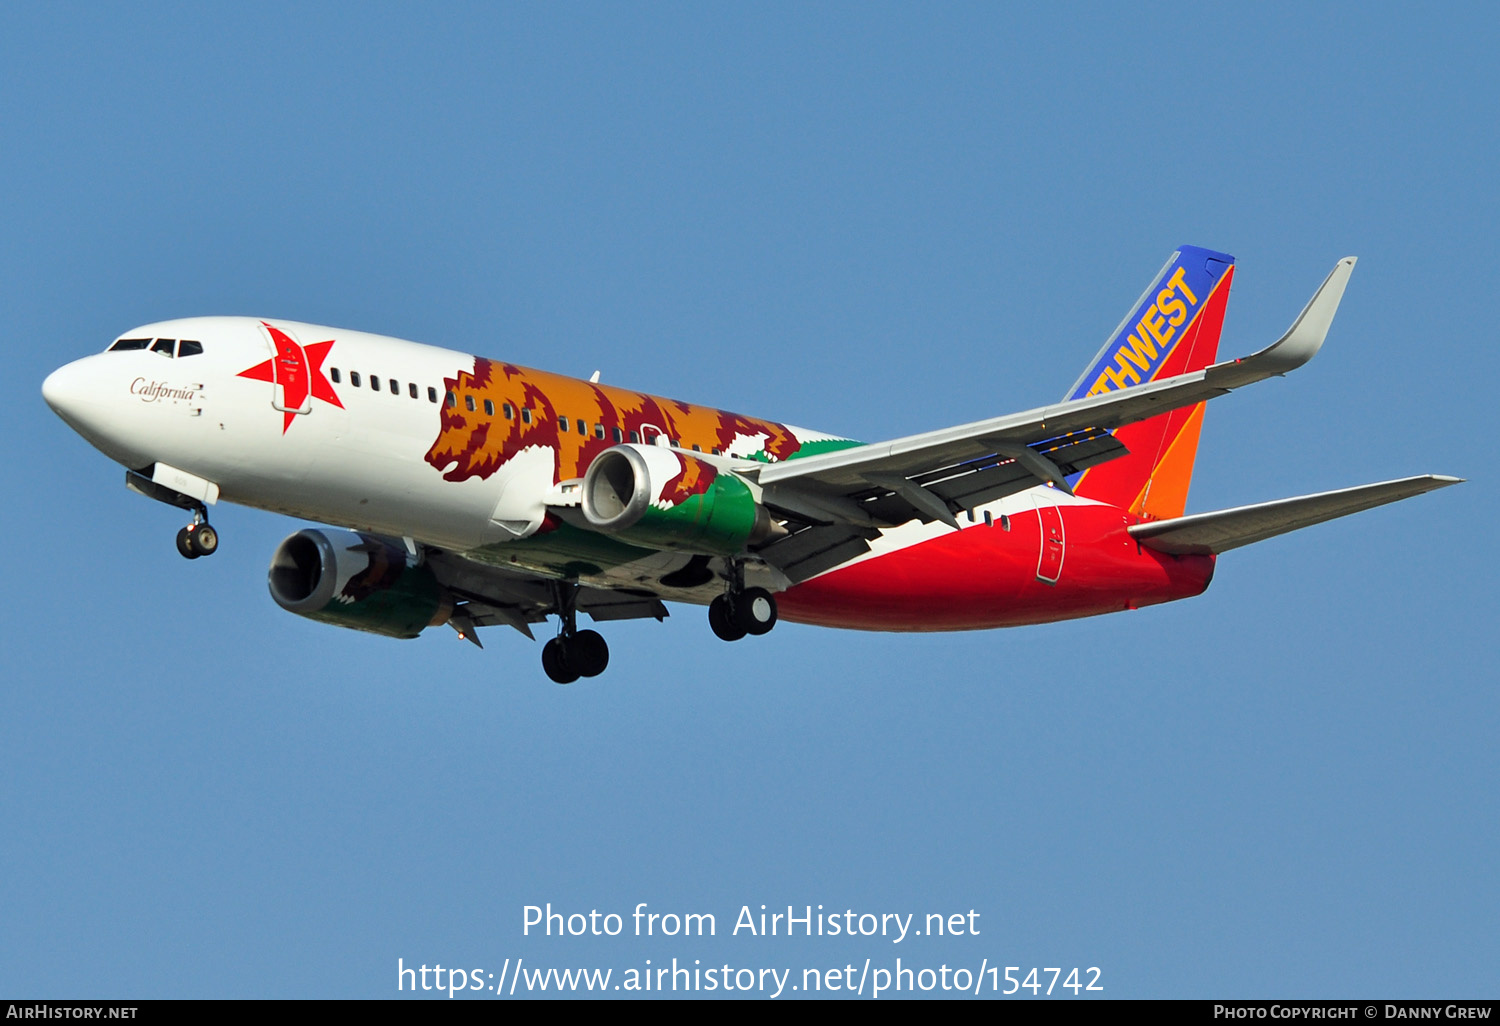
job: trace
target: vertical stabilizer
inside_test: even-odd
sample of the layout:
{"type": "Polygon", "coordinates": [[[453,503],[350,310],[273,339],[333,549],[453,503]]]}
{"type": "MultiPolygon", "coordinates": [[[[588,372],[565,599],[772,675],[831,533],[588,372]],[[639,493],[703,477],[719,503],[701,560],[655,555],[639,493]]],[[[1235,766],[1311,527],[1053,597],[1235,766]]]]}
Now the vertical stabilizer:
{"type": "MultiPolygon", "coordinates": [[[[1074,399],[1200,370],[1215,362],[1233,271],[1233,256],[1185,245],[1177,250],[1065,397],[1074,399]]],[[[1130,450],[1127,455],[1084,471],[1069,480],[1076,494],[1128,509],[1147,520],[1179,517],[1184,510],[1204,412],[1204,403],[1117,428],[1113,435],[1130,450]]]]}

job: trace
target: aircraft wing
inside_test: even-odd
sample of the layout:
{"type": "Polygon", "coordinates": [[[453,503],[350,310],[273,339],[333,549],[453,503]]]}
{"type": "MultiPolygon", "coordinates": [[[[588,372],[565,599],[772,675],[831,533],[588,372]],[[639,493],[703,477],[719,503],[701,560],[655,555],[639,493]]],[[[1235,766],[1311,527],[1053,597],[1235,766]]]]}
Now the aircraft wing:
{"type": "Polygon", "coordinates": [[[879,531],[914,519],[943,522],[957,529],[956,513],[1045,482],[1068,491],[1066,476],[1126,453],[1110,429],[1198,403],[1302,366],[1319,351],[1335,315],[1356,260],[1350,256],[1339,261],[1284,335],[1273,344],[1250,356],[1209,366],[1202,370],[996,418],[742,471],[761,485],[766,505],[800,518],[807,526],[758,550],[760,556],[798,582],[865,550],[879,531]]]}
{"type": "Polygon", "coordinates": [[[1422,475],[1413,477],[1130,526],[1127,531],[1145,546],[1172,554],[1219,553],[1322,522],[1455,484],[1463,479],[1444,475],[1422,475]]]}
{"type": "MultiPolygon", "coordinates": [[[[468,560],[449,553],[433,553],[428,560],[439,582],[460,601],[449,622],[467,639],[479,644],[472,628],[504,624],[511,626],[529,638],[534,637],[528,625],[545,621],[548,616],[557,612],[562,599],[555,582],[541,577],[468,560]]],[[[669,613],[664,603],[651,593],[584,587],[577,590],[574,607],[597,621],[643,618],[664,619],[669,613]]]]}

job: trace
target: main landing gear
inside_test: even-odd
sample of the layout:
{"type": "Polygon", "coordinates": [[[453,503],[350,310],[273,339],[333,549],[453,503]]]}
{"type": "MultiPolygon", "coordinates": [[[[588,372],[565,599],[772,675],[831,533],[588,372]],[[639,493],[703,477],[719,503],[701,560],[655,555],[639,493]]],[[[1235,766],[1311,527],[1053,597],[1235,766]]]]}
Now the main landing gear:
{"type": "Polygon", "coordinates": [[[735,560],[731,565],[731,577],[728,591],[712,600],[708,612],[709,625],[717,637],[726,641],[736,641],[748,635],[760,636],[769,632],[777,621],[777,605],[774,597],[768,590],[758,587],[744,587],[742,564],[735,560]]]}
{"type": "Polygon", "coordinates": [[[595,630],[578,630],[576,624],[576,603],[578,588],[577,584],[564,584],[557,587],[557,611],[559,618],[559,634],[545,644],[542,651],[542,666],[548,677],[558,684],[569,684],[583,677],[595,677],[606,669],[609,659],[608,647],[603,637],[595,630]]]}
{"type": "Polygon", "coordinates": [[[218,538],[216,530],[208,523],[206,508],[200,505],[193,508],[194,522],[177,532],[176,541],[177,549],[185,558],[192,559],[213,554],[218,548],[218,538]]]}

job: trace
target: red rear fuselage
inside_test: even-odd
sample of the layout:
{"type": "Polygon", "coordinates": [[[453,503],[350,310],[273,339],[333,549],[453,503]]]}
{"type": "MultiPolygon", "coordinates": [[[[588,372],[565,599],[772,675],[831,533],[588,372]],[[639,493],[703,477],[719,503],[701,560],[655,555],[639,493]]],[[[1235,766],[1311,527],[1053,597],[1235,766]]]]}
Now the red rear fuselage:
{"type": "Polygon", "coordinates": [[[780,614],[784,619],[833,627],[888,631],[931,631],[977,629],[1033,624],[1123,610],[1202,594],[1212,579],[1215,563],[1213,555],[1172,556],[1140,545],[1125,530],[1140,519],[1115,507],[1091,503],[1072,503],[1055,507],[1056,515],[1027,511],[955,531],[949,529],[925,541],[884,552],[879,547],[867,557],[794,587],[779,596],[780,614]]]}

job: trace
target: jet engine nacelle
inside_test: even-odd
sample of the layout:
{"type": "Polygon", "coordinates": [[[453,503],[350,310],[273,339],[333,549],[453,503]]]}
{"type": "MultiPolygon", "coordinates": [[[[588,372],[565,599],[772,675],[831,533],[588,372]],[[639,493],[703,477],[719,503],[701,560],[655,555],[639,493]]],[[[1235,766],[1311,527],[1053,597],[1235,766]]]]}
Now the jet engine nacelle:
{"type": "Polygon", "coordinates": [[[272,598],[285,610],[316,620],[402,639],[416,637],[424,628],[445,623],[453,611],[454,600],[425,564],[413,564],[403,544],[386,538],[345,531],[304,529],[285,539],[275,551],[267,579],[272,598]]]}
{"type": "Polygon", "coordinates": [[[583,477],[581,506],[592,528],[640,545],[709,554],[738,554],[749,544],[766,539],[778,526],[736,473],[719,469],[714,463],[675,448],[624,443],[610,448],[594,459],[583,477]]]}

